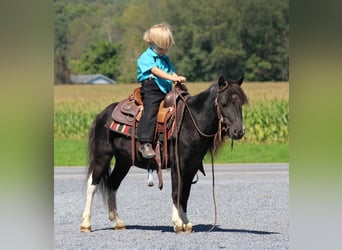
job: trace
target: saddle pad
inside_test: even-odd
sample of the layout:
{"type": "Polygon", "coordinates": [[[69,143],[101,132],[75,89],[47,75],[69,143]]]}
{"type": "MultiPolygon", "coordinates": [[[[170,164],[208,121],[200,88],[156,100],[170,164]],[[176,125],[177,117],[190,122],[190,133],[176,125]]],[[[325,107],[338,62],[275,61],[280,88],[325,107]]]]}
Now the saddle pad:
{"type": "MultiPolygon", "coordinates": [[[[131,125],[123,124],[117,122],[113,120],[111,120],[107,126],[109,129],[113,131],[129,137],[133,136],[132,135],[132,127],[131,125]]],[[[171,138],[172,135],[174,130],[174,121],[171,121],[173,122],[169,125],[167,127],[166,131],[167,135],[167,139],[171,138]]],[[[163,131],[164,127],[159,124],[158,122],[157,127],[157,128],[159,132],[163,131]]],[[[134,137],[137,138],[137,136],[134,137]]]]}
{"type": "Polygon", "coordinates": [[[117,121],[111,120],[107,127],[111,130],[118,133],[125,135],[130,137],[132,134],[132,126],[124,124],[119,123],[115,122],[117,121]]]}

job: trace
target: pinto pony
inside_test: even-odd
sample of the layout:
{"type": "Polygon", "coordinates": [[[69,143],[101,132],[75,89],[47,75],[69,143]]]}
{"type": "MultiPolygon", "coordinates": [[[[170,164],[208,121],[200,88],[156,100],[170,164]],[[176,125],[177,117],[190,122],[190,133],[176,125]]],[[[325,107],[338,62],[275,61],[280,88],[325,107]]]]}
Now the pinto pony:
{"type": "MultiPolygon", "coordinates": [[[[178,122],[177,136],[172,136],[167,142],[169,151],[167,155],[167,167],[171,169],[173,207],[172,212],[172,220],[175,232],[192,232],[192,226],[187,217],[187,204],[193,179],[199,170],[203,172],[203,159],[207,152],[214,149],[223,141],[224,137],[228,137],[235,141],[244,137],[244,130],[242,112],[242,106],[247,103],[247,98],[241,87],[243,78],[237,81],[228,80],[221,77],[208,88],[208,89],[186,99],[181,100],[185,105],[182,117],[178,122]]],[[[103,187],[99,189],[107,196],[109,215],[109,219],[114,222],[114,229],[124,229],[125,225],[118,213],[116,199],[116,193],[122,181],[129,171],[132,164],[132,147],[131,138],[108,129],[105,125],[110,121],[112,112],[117,103],[112,103],[97,115],[90,131],[89,140],[89,164],[87,178],[86,202],[81,227],[81,232],[91,232],[91,205],[94,194],[98,186],[103,187]],[[115,166],[111,171],[110,162],[115,156],[115,166]]],[[[144,169],[148,169],[148,161],[136,153],[134,165],[144,169]]]]}

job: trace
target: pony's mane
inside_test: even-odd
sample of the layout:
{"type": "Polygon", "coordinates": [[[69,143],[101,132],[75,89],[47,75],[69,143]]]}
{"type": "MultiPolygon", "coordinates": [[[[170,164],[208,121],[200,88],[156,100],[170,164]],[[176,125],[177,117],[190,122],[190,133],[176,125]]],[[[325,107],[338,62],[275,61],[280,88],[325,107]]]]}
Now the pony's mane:
{"type": "MultiPolygon", "coordinates": [[[[198,103],[202,103],[208,95],[215,96],[218,91],[219,88],[218,81],[216,81],[211,84],[209,88],[202,91],[193,96],[187,100],[191,103],[194,102],[198,103]]],[[[234,94],[238,96],[241,101],[242,106],[243,105],[248,103],[248,99],[246,95],[241,87],[237,82],[238,81],[226,80],[227,84],[229,84],[229,86],[226,91],[232,95],[234,94]]],[[[200,107],[195,105],[193,108],[198,108],[200,107]]]]}
{"type": "MultiPolygon", "coordinates": [[[[226,81],[229,85],[229,87],[227,89],[228,93],[237,95],[241,101],[242,103],[242,105],[247,104],[248,104],[248,99],[246,95],[240,85],[237,82],[239,81],[231,80],[226,80],[226,81]]],[[[215,93],[219,90],[218,81],[216,81],[212,83],[212,84],[209,88],[209,90],[215,93]]]]}

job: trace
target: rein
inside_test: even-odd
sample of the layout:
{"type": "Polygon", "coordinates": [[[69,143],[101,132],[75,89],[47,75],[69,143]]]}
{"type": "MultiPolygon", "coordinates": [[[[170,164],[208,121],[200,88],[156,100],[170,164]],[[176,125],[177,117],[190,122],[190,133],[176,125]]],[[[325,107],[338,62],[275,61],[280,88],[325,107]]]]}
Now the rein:
{"type": "Polygon", "coordinates": [[[218,118],[218,129],[216,133],[214,134],[207,134],[202,131],[201,130],[198,125],[188,105],[187,101],[184,97],[180,95],[180,97],[184,103],[189,113],[191,119],[198,133],[204,137],[210,138],[211,137],[215,137],[214,142],[214,146],[213,151],[217,150],[216,149],[217,144],[221,142],[222,140],[222,129],[223,117],[220,106],[218,101],[219,93],[220,93],[227,89],[229,85],[226,81],[225,84],[225,85],[217,91],[215,102],[216,110],[218,118]]]}
{"type": "Polygon", "coordinates": [[[205,133],[201,131],[196,122],[196,121],[193,116],[191,110],[188,105],[188,104],[185,99],[185,98],[181,96],[182,101],[184,102],[185,106],[189,112],[190,117],[198,133],[205,137],[211,138],[209,137],[213,137],[218,133],[212,134],[205,134],[205,133]]]}
{"type": "Polygon", "coordinates": [[[216,227],[217,219],[217,208],[216,204],[215,187],[215,181],[214,168],[213,151],[211,148],[211,159],[212,175],[212,194],[214,210],[214,221],[212,227],[207,231],[210,232],[216,227]]]}

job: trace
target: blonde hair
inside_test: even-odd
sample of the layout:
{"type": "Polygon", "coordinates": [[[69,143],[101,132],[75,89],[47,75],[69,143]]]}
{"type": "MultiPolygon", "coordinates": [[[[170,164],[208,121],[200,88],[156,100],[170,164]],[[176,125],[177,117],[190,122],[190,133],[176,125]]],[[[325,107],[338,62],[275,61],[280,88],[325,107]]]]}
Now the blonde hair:
{"type": "Polygon", "coordinates": [[[154,25],[151,28],[144,33],[143,38],[145,41],[151,45],[155,45],[162,49],[169,49],[173,44],[174,46],[174,41],[173,36],[170,25],[166,23],[162,23],[154,25]]]}

